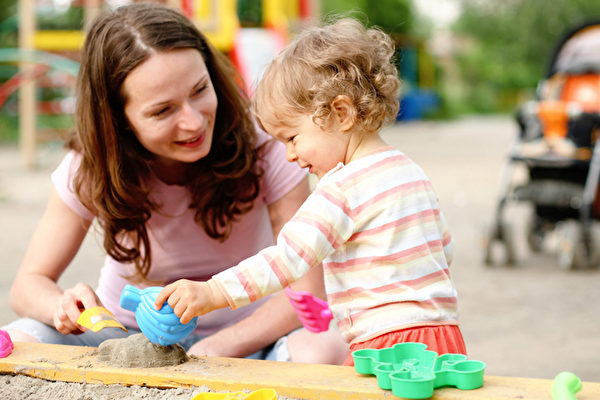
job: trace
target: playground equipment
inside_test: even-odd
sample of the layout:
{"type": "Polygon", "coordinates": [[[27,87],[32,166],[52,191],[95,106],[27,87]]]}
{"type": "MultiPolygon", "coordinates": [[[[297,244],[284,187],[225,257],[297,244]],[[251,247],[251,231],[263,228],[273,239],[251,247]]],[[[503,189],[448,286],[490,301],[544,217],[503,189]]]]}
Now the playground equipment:
{"type": "Polygon", "coordinates": [[[439,105],[440,101],[439,97],[435,89],[435,75],[433,59],[425,48],[424,42],[414,39],[406,37],[395,37],[401,55],[398,62],[399,73],[402,81],[402,86],[400,102],[400,107],[397,120],[402,121],[406,121],[422,119],[426,113],[436,109],[439,105]]]}
{"type": "Polygon", "coordinates": [[[58,55],[37,50],[8,48],[0,50],[0,64],[13,65],[19,65],[18,71],[0,86],[0,108],[4,105],[12,94],[17,91],[21,92],[19,107],[20,147],[25,166],[30,167],[34,165],[34,150],[37,140],[36,135],[37,131],[36,122],[38,112],[54,115],[63,114],[72,115],[74,108],[74,100],[73,95],[75,81],[79,66],[77,62],[58,55]],[[58,86],[64,88],[65,94],[60,100],[36,101],[37,86],[48,87],[54,87],[58,86]]]}
{"type": "Polygon", "coordinates": [[[0,87],[0,106],[7,100],[10,95],[18,89],[20,93],[19,100],[19,145],[24,166],[31,169],[35,163],[35,147],[38,139],[37,118],[39,111],[50,114],[72,114],[74,101],[72,93],[78,69],[78,63],[61,55],[50,53],[50,51],[68,51],[77,50],[83,42],[83,35],[74,32],[52,31],[44,31],[36,32],[35,9],[35,0],[20,0],[18,6],[19,49],[0,49],[0,63],[19,65],[19,71],[0,87]],[[67,92],[71,92],[71,96],[66,95],[65,101],[37,102],[37,85],[53,85],[60,81],[59,85],[67,88],[67,92]]]}
{"type": "MultiPolygon", "coordinates": [[[[238,4],[242,1],[232,0],[164,0],[167,5],[179,9],[188,16],[218,49],[228,54],[240,71],[248,92],[251,93],[251,83],[260,75],[260,68],[282,48],[287,40],[287,34],[294,27],[312,18],[318,13],[320,0],[261,0],[262,17],[258,27],[244,28],[238,17],[238,4]]],[[[21,66],[21,72],[4,88],[6,97],[18,87],[20,92],[19,111],[19,144],[24,165],[30,169],[35,163],[35,148],[37,140],[36,123],[40,103],[36,101],[36,79],[52,71],[53,66],[42,63],[32,63],[30,58],[16,60],[21,66]]],[[[37,30],[35,18],[36,0],[20,0],[18,24],[19,32],[19,50],[27,54],[34,52],[78,52],[83,45],[85,34],[83,30],[37,30]]],[[[84,26],[98,14],[102,8],[108,6],[101,0],[74,0],[71,5],[84,7],[84,26]]],[[[48,112],[60,112],[62,105],[41,103],[42,109],[48,112]]]]}

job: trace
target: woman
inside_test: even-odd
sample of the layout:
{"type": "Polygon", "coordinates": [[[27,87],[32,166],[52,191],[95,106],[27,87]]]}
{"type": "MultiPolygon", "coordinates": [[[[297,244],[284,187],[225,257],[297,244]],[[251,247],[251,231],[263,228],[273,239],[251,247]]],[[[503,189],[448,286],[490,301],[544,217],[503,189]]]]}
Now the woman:
{"type": "MultiPolygon", "coordinates": [[[[248,102],[235,82],[238,76],[225,57],[213,48],[189,20],[176,11],[154,4],[137,3],[100,16],[91,27],[85,42],[77,88],[76,135],[68,142],[69,153],[52,175],[53,189],[45,212],[27,250],[11,290],[11,306],[23,318],[6,326],[13,340],[96,346],[105,339],[127,335],[118,329],[104,329],[98,333],[88,332],[76,322],[81,310],[100,305],[109,309],[133,333],[139,332],[133,313],[119,308],[119,298],[125,283],[143,287],[167,284],[181,278],[203,280],[273,243],[274,237],[310,192],[305,172],[285,160],[285,149],[258,130],[249,112],[248,102]],[[96,291],[83,282],[63,291],[56,283],[74,257],[95,218],[100,225],[107,254],[96,291]]],[[[196,331],[183,344],[191,354],[239,357],[255,356],[272,359],[332,363],[340,363],[346,350],[335,331],[314,337],[302,329],[291,334],[300,324],[283,293],[249,307],[212,313],[200,319],[196,331]],[[268,347],[279,339],[276,351],[268,347]]],[[[323,294],[322,273],[317,270],[294,288],[323,294]]]]}

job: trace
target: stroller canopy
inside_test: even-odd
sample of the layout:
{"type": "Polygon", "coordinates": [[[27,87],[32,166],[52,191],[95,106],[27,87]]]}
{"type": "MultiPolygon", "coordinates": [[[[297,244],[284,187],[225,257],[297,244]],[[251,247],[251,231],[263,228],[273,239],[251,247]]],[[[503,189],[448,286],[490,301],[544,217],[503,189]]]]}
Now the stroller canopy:
{"type": "Polygon", "coordinates": [[[600,72],[600,21],[584,23],[567,33],[560,41],[554,52],[548,71],[547,78],[559,72],[572,74],[595,73],[600,72]]]}

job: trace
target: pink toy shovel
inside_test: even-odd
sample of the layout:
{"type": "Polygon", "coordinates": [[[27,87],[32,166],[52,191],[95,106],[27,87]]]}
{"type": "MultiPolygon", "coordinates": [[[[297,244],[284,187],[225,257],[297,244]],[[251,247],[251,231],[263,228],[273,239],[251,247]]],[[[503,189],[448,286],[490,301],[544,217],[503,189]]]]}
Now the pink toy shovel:
{"type": "Polygon", "coordinates": [[[9,332],[3,331],[5,330],[0,330],[0,358],[4,358],[11,354],[12,351],[14,347],[13,343],[8,333],[9,332]]]}
{"type": "Polygon", "coordinates": [[[328,306],[328,303],[314,296],[310,293],[306,291],[294,291],[288,287],[286,287],[285,292],[304,327],[308,330],[316,333],[328,330],[330,321],[332,318],[332,314],[328,306]]]}

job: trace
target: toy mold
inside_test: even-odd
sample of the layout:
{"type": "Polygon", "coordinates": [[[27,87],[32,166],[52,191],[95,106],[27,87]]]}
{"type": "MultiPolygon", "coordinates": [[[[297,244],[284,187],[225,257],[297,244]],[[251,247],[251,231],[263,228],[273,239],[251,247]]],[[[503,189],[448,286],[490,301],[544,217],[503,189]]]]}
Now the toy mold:
{"type": "Polygon", "coordinates": [[[163,287],[151,287],[141,290],[131,285],[126,285],[123,290],[120,300],[120,306],[125,309],[135,312],[136,320],[143,334],[153,343],[164,346],[168,346],[177,343],[190,334],[195,328],[197,324],[197,316],[185,325],[181,323],[178,316],[174,313],[172,308],[165,302],[159,311],[154,308],[154,302],[163,287]]]}
{"type": "Polygon", "coordinates": [[[352,352],[356,371],[361,374],[375,375],[379,386],[383,389],[392,391],[395,396],[411,399],[425,399],[432,396],[435,388],[450,386],[463,390],[477,389],[483,385],[485,363],[473,360],[468,360],[466,356],[461,354],[444,354],[440,356],[434,351],[426,350],[427,346],[421,343],[406,342],[396,344],[392,347],[381,349],[363,349],[352,352]]]}
{"type": "Polygon", "coordinates": [[[314,296],[310,292],[304,291],[294,291],[288,287],[286,287],[285,292],[300,320],[305,328],[310,331],[316,333],[328,330],[332,315],[327,302],[314,296]]]}

